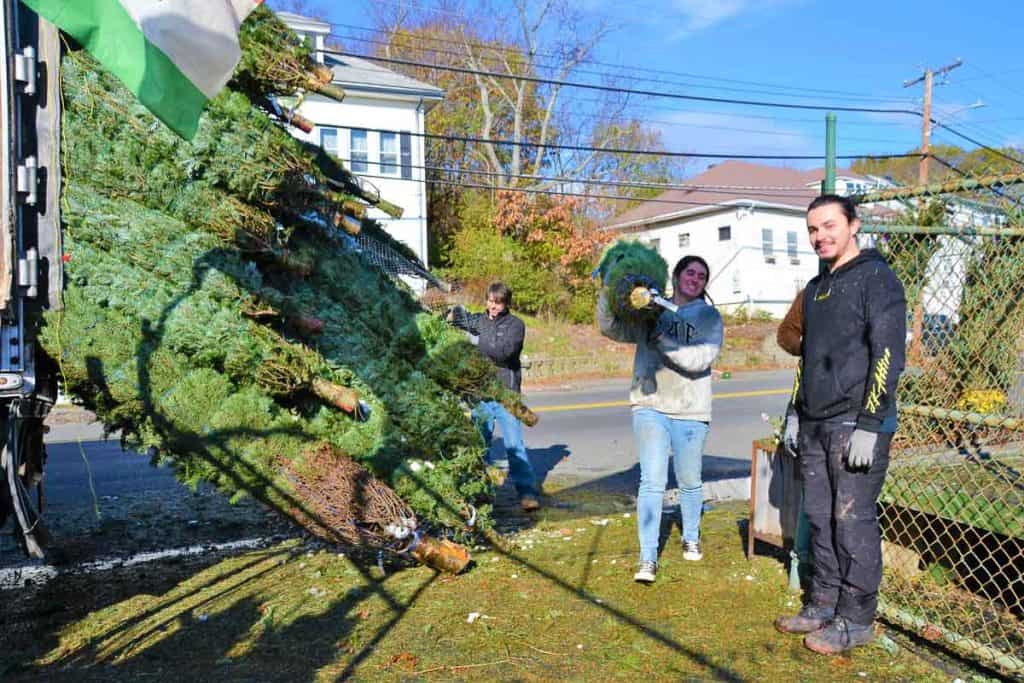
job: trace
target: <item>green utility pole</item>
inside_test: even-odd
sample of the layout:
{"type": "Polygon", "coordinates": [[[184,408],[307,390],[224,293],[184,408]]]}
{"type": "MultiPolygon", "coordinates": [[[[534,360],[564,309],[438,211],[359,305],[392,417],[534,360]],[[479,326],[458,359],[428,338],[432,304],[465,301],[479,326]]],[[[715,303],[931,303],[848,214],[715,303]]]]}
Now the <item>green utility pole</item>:
{"type": "MultiPolygon", "coordinates": [[[[803,503],[801,498],[794,536],[793,547],[790,554],[790,563],[789,586],[790,590],[795,592],[801,590],[800,570],[802,565],[805,571],[809,571],[812,559],[811,552],[809,523],[803,508],[803,503]]],[[[830,111],[826,116],[826,141],[824,178],[821,184],[821,194],[834,194],[836,189],[836,115],[830,111]]],[[[819,273],[824,272],[827,268],[826,264],[819,260],[819,273]]]]}
{"type": "Polygon", "coordinates": [[[829,112],[826,116],[826,127],[825,176],[822,185],[822,194],[831,194],[835,192],[836,178],[836,114],[829,112]]]}

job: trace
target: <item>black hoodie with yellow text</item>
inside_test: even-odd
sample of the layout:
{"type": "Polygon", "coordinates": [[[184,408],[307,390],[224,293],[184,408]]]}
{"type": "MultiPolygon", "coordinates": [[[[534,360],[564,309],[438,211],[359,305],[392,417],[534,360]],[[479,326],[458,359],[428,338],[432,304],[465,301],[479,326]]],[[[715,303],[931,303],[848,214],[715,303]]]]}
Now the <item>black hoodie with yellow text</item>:
{"type": "Polygon", "coordinates": [[[852,260],[833,271],[821,273],[809,282],[804,291],[802,359],[794,387],[793,402],[802,420],[854,422],[858,429],[874,432],[893,432],[896,428],[896,387],[905,362],[906,302],[902,284],[876,249],[865,249],[852,260]]]}

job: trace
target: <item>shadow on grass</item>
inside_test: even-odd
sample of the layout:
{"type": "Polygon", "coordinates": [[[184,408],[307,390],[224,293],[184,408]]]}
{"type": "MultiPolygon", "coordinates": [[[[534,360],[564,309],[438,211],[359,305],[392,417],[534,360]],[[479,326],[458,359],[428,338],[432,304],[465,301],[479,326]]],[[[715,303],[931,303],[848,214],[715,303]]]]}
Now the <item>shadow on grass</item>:
{"type": "MultiPolygon", "coordinates": [[[[55,675],[69,665],[78,670],[99,665],[121,675],[140,669],[191,661],[203,667],[228,666],[224,659],[237,647],[240,655],[232,664],[232,675],[249,670],[258,678],[259,662],[283,656],[280,648],[299,647],[291,680],[307,680],[339,658],[339,643],[349,636],[359,616],[352,613],[367,591],[350,591],[321,615],[301,618],[289,626],[252,635],[263,618],[255,595],[246,595],[246,587],[277,564],[272,556],[259,556],[230,578],[189,587],[180,596],[172,589],[162,602],[60,655],[51,667],[32,668],[31,674],[55,675]],[[215,601],[231,599],[238,596],[228,609],[202,621],[196,612],[215,601]]],[[[216,253],[194,263],[191,286],[169,302],[156,322],[142,321],[142,336],[136,349],[138,398],[143,413],[169,451],[183,453],[204,462],[238,490],[245,491],[292,519],[297,510],[326,529],[332,526],[306,504],[231,449],[235,438],[267,438],[272,432],[241,427],[200,432],[184,429],[163,415],[154,397],[150,370],[154,352],[161,346],[170,314],[200,288],[204,274],[217,266],[216,253]]],[[[390,593],[364,565],[355,564],[370,593],[384,602],[392,616],[356,650],[348,651],[341,679],[352,677],[436,579],[436,574],[418,586],[410,598],[403,600],[390,593]]],[[[705,668],[712,678],[730,681],[743,680],[732,670],[714,663],[708,655],[637,619],[624,607],[600,604],[607,617],[705,668]]],[[[496,540],[500,554],[519,563],[564,593],[597,605],[596,596],[587,589],[590,578],[589,561],[575,583],[544,569],[496,540]]],[[[98,404],[112,407],[117,404],[108,387],[101,358],[87,359],[88,378],[96,390],[98,404]]],[[[569,453],[565,446],[557,445],[547,449],[536,449],[542,478],[569,453]]],[[[417,482],[445,509],[456,518],[462,513],[456,502],[445,498],[421,480],[417,482]]],[[[313,441],[315,436],[295,427],[273,431],[313,441]]],[[[588,551],[588,558],[594,557],[603,534],[599,533],[588,551]]],[[[588,484],[601,490],[602,482],[588,484]]]]}

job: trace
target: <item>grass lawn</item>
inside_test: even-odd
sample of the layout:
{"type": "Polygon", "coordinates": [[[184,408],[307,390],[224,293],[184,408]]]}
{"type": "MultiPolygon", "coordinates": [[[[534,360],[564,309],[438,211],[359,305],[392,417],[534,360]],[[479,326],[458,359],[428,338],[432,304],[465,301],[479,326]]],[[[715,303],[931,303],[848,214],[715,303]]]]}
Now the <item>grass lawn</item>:
{"type": "Polygon", "coordinates": [[[884,502],[895,503],[979,528],[1017,538],[1024,538],[1024,488],[1021,483],[1021,473],[1024,469],[1024,456],[1019,453],[998,453],[981,462],[956,461],[937,464],[895,463],[891,468],[881,498],[884,502]]]}
{"type": "Polygon", "coordinates": [[[657,584],[642,587],[630,581],[636,554],[635,517],[604,496],[554,491],[558,507],[545,508],[532,526],[515,533],[509,552],[475,549],[472,570],[457,577],[438,575],[422,566],[395,571],[382,578],[333,548],[303,546],[297,539],[197,566],[176,565],[124,568],[103,574],[72,576],[25,594],[14,613],[40,616],[31,640],[24,638],[0,651],[0,679],[80,681],[93,680],[176,681],[204,680],[289,681],[326,680],[405,681],[496,680],[510,681],[711,680],[750,681],[948,681],[952,678],[888,639],[841,657],[821,657],[804,649],[799,638],[778,634],[770,625],[775,615],[797,609],[798,599],[787,591],[782,563],[769,556],[746,560],[738,523],[746,517],[746,503],[724,504],[705,515],[703,562],[683,562],[676,529],[665,548],[657,584]]]}

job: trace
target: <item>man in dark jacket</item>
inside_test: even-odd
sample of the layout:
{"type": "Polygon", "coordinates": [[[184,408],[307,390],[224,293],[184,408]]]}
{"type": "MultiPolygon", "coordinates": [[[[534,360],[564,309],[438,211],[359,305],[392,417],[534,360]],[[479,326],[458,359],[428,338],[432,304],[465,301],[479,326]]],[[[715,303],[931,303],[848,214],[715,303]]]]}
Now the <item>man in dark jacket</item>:
{"type": "Polygon", "coordinates": [[[810,525],[813,556],[813,575],[809,597],[798,615],[776,619],[776,627],[783,632],[806,634],[805,645],[817,653],[836,654],[874,640],[873,624],[882,572],[881,540],[876,503],[887,471],[890,445],[897,425],[895,388],[904,366],[906,306],[903,286],[876,249],[860,249],[855,238],[860,226],[854,204],[846,197],[825,194],[812,202],[806,215],[810,242],[828,269],[809,282],[804,291],[802,357],[791,401],[798,420],[787,420],[786,443],[796,442],[803,479],[804,509],[810,525]]]}
{"type": "MultiPolygon", "coordinates": [[[[489,286],[486,303],[486,314],[468,314],[458,306],[447,315],[449,321],[468,332],[480,351],[496,365],[498,378],[507,387],[517,393],[521,391],[521,368],[520,359],[525,337],[525,326],[523,321],[509,312],[513,293],[504,283],[496,282],[489,286]]],[[[517,491],[522,509],[529,511],[539,509],[539,504],[535,473],[529,460],[522,434],[522,424],[497,401],[484,401],[473,408],[473,417],[481,432],[488,448],[491,444],[495,420],[499,425],[509,464],[509,474],[517,491]]]]}

